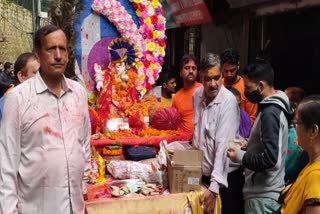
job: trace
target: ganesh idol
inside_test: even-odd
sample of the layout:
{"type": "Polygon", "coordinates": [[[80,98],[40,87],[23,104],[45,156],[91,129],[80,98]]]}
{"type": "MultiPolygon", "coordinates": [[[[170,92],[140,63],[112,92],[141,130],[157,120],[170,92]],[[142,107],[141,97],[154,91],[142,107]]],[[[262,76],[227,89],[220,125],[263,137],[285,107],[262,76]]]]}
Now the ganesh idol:
{"type": "Polygon", "coordinates": [[[99,64],[94,64],[96,87],[98,92],[96,105],[100,120],[100,125],[103,129],[110,118],[125,118],[129,115],[126,110],[139,101],[138,80],[134,67],[137,60],[137,52],[133,44],[129,40],[122,38],[116,38],[110,42],[108,49],[110,56],[110,62],[108,67],[102,70],[99,64]]]}

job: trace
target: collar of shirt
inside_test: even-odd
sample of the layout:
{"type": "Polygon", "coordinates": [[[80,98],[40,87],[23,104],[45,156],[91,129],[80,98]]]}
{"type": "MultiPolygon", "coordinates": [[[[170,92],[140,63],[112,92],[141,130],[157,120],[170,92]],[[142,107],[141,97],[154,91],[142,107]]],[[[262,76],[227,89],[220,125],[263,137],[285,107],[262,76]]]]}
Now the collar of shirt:
{"type": "MultiPolygon", "coordinates": [[[[35,87],[36,91],[38,94],[43,92],[49,89],[43,80],[41,76],[39,71],[38,71],[35,76],[35,87]]],[[[69,90],[73,91],[74,89],[73,87],[64,75],[63,74],[62,83],[62,90],[63,92],[67,92],[69,90]]]]}

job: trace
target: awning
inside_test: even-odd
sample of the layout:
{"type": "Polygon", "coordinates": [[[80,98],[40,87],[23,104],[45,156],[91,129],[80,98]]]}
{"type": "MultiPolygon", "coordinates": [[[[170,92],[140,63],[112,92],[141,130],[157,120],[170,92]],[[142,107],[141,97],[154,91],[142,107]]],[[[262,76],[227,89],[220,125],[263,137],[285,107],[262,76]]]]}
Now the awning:
{"type": "Polygon", "coordinates": [[[255,11],[257,16],[271,15],[272,14],[287,12],[291,11],[295,11],[306,8],[316,7],[320,6],[320,4],[319,0],[300,0],[300,1],[296,3],[290,2],[278,2],[264,6],[257,7],[255,11]]]}
{"type": "Polygon", "coordinates": [[[236,8],[245,7],[253,5],[267,2],[271,2],[273,0],[226,0],[229,4],[231,9],[232,8],[236,8]]]}
{"type": "Polygon", "coordinates": [[[159,2],[161,2],[164,12],[165,10],[165,15],[167,23],[166,25],[167,29],[172,28],[184,26],[189,26],[206,23],[210,23],[211,21],[211,17],[206,4],[205,4],[204,0],[192,0],[194,1],[186,0],[162,0],[159,2]]]}

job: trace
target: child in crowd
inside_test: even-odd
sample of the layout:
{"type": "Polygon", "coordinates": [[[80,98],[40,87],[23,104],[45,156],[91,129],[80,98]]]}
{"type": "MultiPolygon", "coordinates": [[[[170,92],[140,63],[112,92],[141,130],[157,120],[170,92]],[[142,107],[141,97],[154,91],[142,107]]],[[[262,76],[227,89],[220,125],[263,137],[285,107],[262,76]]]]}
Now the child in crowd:
{"type": "Polygon", "coordinates": [[[241,99],[241,95],[239,91],[235,88],[231,87],[232,88],[228,88],[234,95],[235,96],[237,101],[239,105],[240,113],[240,122],[239,131],[239,135],[244,138],[248,138],[250,134],[251,128],[251,122],[250,117],[244,109],[240,107],[241,99]]]}

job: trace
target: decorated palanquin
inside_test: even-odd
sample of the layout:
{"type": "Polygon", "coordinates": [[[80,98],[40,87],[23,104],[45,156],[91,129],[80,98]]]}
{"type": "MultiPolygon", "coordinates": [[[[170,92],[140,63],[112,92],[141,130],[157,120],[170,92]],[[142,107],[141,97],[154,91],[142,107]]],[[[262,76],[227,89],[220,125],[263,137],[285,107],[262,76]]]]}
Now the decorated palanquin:
{"type": "Polygon", "coordinates": [[[79,34],[76,44],[77,67],[88,89],[89,97],[89,109],[92,126],[92,145],[102,145],[111,144],[117,141],[125,145],[154,145],[158,146],[161,140],[166,139],[168,143],[178,140],[189,140],[192,135],[180,131],[175,128],[178,120],[177,113],[172,108],[166,111],[156,112],[164,107],[152,96],[145,97],[146,93],[152,88],[161,71],[165,53],[165,19],[161,4],[158,0],[83,0],[84,9],[75,23],[75,29],[79,34]],[[160,120],[173,121],[171,128],[159,126],[160,120]],[[153,126],[155,119],[158,126],[153,126]],[[166,118],[165,112],[170,112],[166,118]]]}

